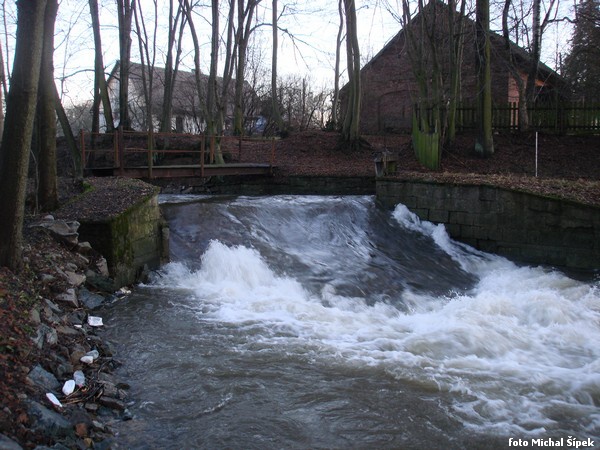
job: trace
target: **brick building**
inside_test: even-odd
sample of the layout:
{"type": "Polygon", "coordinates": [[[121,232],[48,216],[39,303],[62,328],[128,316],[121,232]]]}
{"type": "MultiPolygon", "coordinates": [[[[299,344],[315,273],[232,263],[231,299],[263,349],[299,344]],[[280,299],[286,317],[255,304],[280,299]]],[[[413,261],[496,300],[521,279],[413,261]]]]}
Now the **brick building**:
{"type": "MultiPolygon", "coordinates": [[[[412,123],[412,112],[418,90],[409,55],[407,51],[407,34],[402,30],[361,69],[361,132],[365,134],[375,134],[385,132],[398,132],[410,130],[412,123]]],[[[507,50],[503,38],[493,32],[491,36],[492,58],[492,89],[493,101],[500,105],[518,101],[518,92],[517,85],[508,66],[507,50]]],[[[464,22],[464,45],[461,69],[460,100],[467,103],[475,101],[477,88],[475,22],[466,16],[464,22]]],[[[438,62],[442,68],[444,92],[448,92],[449,52],[442,50],[448,46],[448,6],[440,1],[434,0],[427,5],[423,15],[433,10],[437,17],[426,22],[437,29],[433,34],[438,42],[438,62]]],[[[547,66],[540,63],[536,83],[539,96],[554,95],[555,88],[560,85],[560,77],[547,66]]],[[[528,52],[512,43],[510,49],[515,59],[522,79],[526,81],[530,63],[528,52]]],[[[409,26],[413,26],[415,39],[419,39],[418,15],[409,26]]],[[[345,87],[340,95],[343,114],[345,104],[345,87]]]]}

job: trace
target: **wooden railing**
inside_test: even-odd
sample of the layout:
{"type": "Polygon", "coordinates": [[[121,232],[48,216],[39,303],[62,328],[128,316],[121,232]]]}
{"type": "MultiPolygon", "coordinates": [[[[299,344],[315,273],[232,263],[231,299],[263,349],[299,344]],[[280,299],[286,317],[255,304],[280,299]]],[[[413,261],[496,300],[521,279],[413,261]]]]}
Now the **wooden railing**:
{"type": "Polygon", "coordinates": [[[144,177],[153,178],[156,171],[176,173],[175,168],[194,168],[199,169],[200,176],[204,176],[205,168],[220,169],[224,173],[244,173],[244,169],[263,167],[273,167],[275,163],[275,140],[237,136],[209,136],[202,134],[164,133],[126,131],[119,129],[112,133],[91,133],[81,130],[79,136],[81,153],[84,170],[98,172],[103,170],[118,175],[136,174],[145,173],[144,177]]]}

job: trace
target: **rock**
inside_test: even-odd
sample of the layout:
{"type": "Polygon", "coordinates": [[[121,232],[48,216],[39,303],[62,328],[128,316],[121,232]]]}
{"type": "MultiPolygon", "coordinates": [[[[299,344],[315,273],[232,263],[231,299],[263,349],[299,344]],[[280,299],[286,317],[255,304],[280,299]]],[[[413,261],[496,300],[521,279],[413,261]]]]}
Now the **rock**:
{"type": "Polygon", "coordinates": [[[45,304],[49,307],[51,311],[55,313],[60,314],[63,312],[61,308],[56,304],[50,300],[49,299],[45,299],[45,304]]]}
{"type": "MultiPolygon", "coordinates": [[[[86,316],[86,312],[82,310],[75,310],[68,314],[67,320],[70,324],[75,326],[79,325],[80,326],[85,322],[86,316]]],[[[78,299],[82,300],[81,298],[78,299]]]]}
{"type": "Polygon", "coordinates": [[[76,272],[67,270],[64,273],[66,277],[67,282],[72,286],[77,287],[81,286],[86,280],[86,276],[82,274],[80,274],[76,272]]]}
{"type": "Polygon", "coordinates": [[[107,260],[103,257],[101,257],[96,263],[96,267],[98,271],[99,274],[104,277],[109,278],[110,274],[108,268],[107,260]]]}
{"type": "Polygon", "coordinates": [[[18,443],[7,437],[1,434],[0,435],[0,450],[23,450],[23,449],[18,443]]]}
{"type": "Polygon", "coordinates": [[[76,250],[79,254],[84,255],[88,255],[92,253],[93,249],[90,243],[86,241],[82,242],[79,242],[76,250]]]}
{"type": "Polygon", "coordinates": [[[50,274],[41,274],[39,275],[40,281],[44,284],[48,284],[56,280],[56,277],[50,274]]]}
{"type": "Polygon", "coordinates": [[[47,326],[47,330],[45,334],[45,341],[48,345],[52,346],[58,343],[58,334],[56,329],[47,326]]]}
{"type": "Polygon", "coordinates": [[[45,391],[51,391],[56,390],[60,387],[60,383],[53,374],[49,372],[44,369],[38,364],[29,372],[28,377],[33,383],[41,387],[45,391]]]}
{"type": "Polygon", "coordinates": [[[106,426],[101,422],[96,420],[93,420],[92,423],[92,428],[96,431],[104,432],[106,430],[106,426]]]}
{"type": "Polygon", "coordinates": [[[93,293],[84,287],[81,287],[78,292],[79,300],[87,309],[91,310],[99,308],[105,302],[105,298],[101,295],[93,293]]]}
{"type": "Polygon", "coordinates": [[[124,411],[126,407],[124,402],[121,401],[115,398],[109,397],[104,395],[100,397],[98,401],[101,405],[111,409],[122,411],[124,411]]]}
{"type": "Polygon", "coordinates": [[[60,302],[63,303],[67,304],[76,308],[79,307],[79,303],[74,289],[70,288],[71,289],[67,289],[67,291],[63,293],[58,295],[55,299],[60,302]]]}
{"type": "Polygon", "coordinates": [[[88,272],[86,281],[88,285],[103,292],[110,293],[115,292],[115,284],[113,280],[108,277],[103,275],[99,275],[93,272],[88,272]]]}
{"type": "Polygon", "coordinates": [[[78,245],[78,235],[77,231],[80,225],[78,222],[74,221],[67,222],[62,220],[43,220],[43,221],[30,225],[30,227],[36,227],[43,228],[49,231],[51,235],[57,239],[57,240],[72,246],[78,245]]]}
{"type": "Polygon", "coordinates": [[[83,423],[79,423],[75,425],[75,431],[76,435],[80,438],[84,438],[88,436],[88,428],[87,424],[83,423]]]}
{"type": "Polygon", "coordinates": [[[66,326],[58,326],[56,329],[57,332],[64,335],[75,336],[77,336],[81,334],[81,332],[74,328],[66,326]]]}
{"type": "Polygon", "coordinates": [[[75,365],[79,364],[81,357],[85,356],[87,350],[85,350],[82,346],[78,345],[76,345],[72,350],[70,355],[70,359],[71,363],[75,365]]]}
{"type": "Polygon", "coordinates": [[[35,307],[30,310],[30,318],[32,322],[36,324],[40,324],[41,323],[40,310],[39,311],[38,307],[35,307]]]}
{"type": "Polygon", "coordinates": [[[36,333],[36,337],[31,338],[39,349],[42,349],[46,343],[50,345],[55,345],[58,341],[58,335],[55,329],[52,328],[47,325],[42,323],[39,326],[36,333]]]}
{"type": "Polygon", "coordinates": [[[87,402],[89,403],[85,403],[84,407],[87,411],[91,413],[95,413],[98,411],[99,407],[99,405],[95,403],[87,402]]]}
{"type": "Polygon", "coordinates": [[[72,434],[72,427],[71,423],[59,414],[34,401],[30,401],[28,405],[28,414],[31,420],[31,426],[34,431],[56,438],[65,437],[72,434]]]}

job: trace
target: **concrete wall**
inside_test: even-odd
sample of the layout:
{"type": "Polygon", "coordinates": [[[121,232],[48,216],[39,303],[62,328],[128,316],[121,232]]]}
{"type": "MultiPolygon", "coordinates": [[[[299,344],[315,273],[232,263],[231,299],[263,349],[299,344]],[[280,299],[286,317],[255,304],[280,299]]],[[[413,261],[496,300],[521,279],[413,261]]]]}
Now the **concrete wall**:
{"type": "Polygon", "coordinates": [[[600,208],[504,189],[487,186],[461,185],[403,180],[377,180],[377,199],[383,205],[391,208],[401,202],[424,220],[444,224],[450,236],[484,251],[496,253],[517,261],[538,264],[546,264],[577,269],[600,270],[600,208]]]}
{"type": "Polygon", "coordinates": [[[158,200],[158,195],[155,193],[118,216],[100,221],[88,222],[82,220],[79,230],[80,240],[90,242],[95,250],[102,254],[107,260],[110,276],[114,279],[116,288],[136,282],[144,270],[158,268],[162,259],[168,256],[168,230],[161,216],[158,200]]]}

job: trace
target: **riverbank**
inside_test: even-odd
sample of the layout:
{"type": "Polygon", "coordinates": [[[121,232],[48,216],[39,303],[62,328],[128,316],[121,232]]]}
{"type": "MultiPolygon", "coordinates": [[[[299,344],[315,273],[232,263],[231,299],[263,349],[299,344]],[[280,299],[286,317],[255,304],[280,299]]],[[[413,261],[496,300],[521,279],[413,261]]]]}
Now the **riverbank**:
{"type": "Polygon", "coordinates": [[[95,315],[94,311],[105,303],[117,301],[129,292],[126,288],[118,289],[109,273],[107,261],[88,243],[79,241],[77,218],[91,220],[119,215],[154,193],[156,188],[137,180],[111,179],[91,179],[81,183],[63,179],[60,187],[62,207],[51,215],[30,215],[24,228],[24,269],[17,274],[0,267],[0,388],[3,398],[0,414],[0,448],[33,448],[39,445],[53,445],[57,441],[68,448],[109,448],[111,440],[111,422],[129,419],[127,408],[127,384],[113,377],[112,372],[119,364],[113,353],[112,345],[104,339],[102,318],[95,315]]]}

